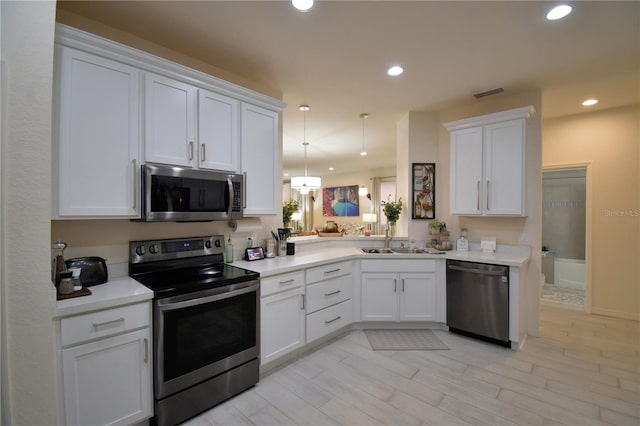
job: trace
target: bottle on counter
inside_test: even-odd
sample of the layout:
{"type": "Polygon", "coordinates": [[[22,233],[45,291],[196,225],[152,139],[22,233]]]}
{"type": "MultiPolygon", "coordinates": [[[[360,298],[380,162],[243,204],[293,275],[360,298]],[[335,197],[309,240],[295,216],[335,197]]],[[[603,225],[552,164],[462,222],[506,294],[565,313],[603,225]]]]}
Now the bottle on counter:
{"type": "Polygon", "coordinates": [[[65,263],[64,256],[64,251],[68,245],[61,241],[57,241],[52,246],[53,250],[52,269],[52,280],[55,286],[58,287],[60,283],[60,273],[67,271],[67,267],[65,263]]]}
{"type": "Polygon", "coordinates": [[[227,243],[225,245],[224,254],[224,258],[226,263],[232,263],[233,261],[233,245],[231,240],[230,235],[229,235],[227,243]]]}

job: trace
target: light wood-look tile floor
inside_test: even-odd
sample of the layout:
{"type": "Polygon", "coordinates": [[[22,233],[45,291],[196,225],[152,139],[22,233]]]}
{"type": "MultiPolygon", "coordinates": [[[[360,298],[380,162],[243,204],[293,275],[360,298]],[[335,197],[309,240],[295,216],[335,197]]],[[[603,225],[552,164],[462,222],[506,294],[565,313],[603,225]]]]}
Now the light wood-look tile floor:
{"type": "Polygon", "coordinates": [[[517,352],[442,331],[434,332],[451,349],[444,351],[419,351],[373,352],[363,331],[352,331],[268,375],[253,388],[187,422],[188,426],[231,425],[537,425],[640,425],[640,327],[638,322],[588,314],[544,305],[541,309],[540,337],[529,339],[523,351],[517,352]]]}

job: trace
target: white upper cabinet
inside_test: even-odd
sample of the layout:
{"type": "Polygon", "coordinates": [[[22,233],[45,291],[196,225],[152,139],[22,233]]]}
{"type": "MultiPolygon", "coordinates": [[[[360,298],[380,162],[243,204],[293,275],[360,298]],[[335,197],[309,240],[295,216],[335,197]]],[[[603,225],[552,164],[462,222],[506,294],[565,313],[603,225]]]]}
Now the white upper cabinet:
{"type": "Polygon", "coordinates": [[[198,167],[207,169],[232,171],[236,172],[240,171],[239,111],[239,102],[229,97],[201,89],[198,92],[198,167]]]}
{"type": "Polygon", "coordinates": [[[250,104],[242,103],[241,108],[241,161],[242,171],[245,175],[245,196],[244,215],[266,215],[277,214],[280,208],[277,204],[278,194],[281,189],[279,170],[280,149],[278,135],[279,113],[250,104]]]}
{"type": "Polygon", "coordinates": [[[182,166],[193,166],[196,152],[196,121],[197,89],[190,85],[168,78],[150,73],[145,74],[145,161],[182,166]]]}
{"type": "Polygon", "coordinates": [[[140,182],[140,165],[146,162],[245,174],[244,215],[274,215],[279,212],[280,164],[279,113],[286,104],[279,100],[184,66],[79,30],[56,24],[56,99],[59,108],[54,108],[56,129],[54,156],[54,218],[72,217],[139,218],[140,182]]]}
{"type": "Polygon", "coordinates": [[[139,217],[138,164],[140,141],[140,71],[128,65],[67,47],[56,47],[56,68],[57,108],[54,108],[57,120],[54,155],[54,217],[94,217],[101,216],[131,218],[139,217]]]}
{"type": "Polygon", "coordinates": [[[145,160],[151,162],[205,169],[238,172],[240,160],[239,127],[239,101],[229,97],[206,90],[172,79],[151,73],[145,73],[145,160]]]}
{"type": "Polygon", "coordinates": [[[456,215],[501,216],[524,216],[526,213],[524,200],[526,164],[525,159],[526,119],[536,113],[531,106],[443,124],[451,132],[450,185],[451,213],[456,215]]]}

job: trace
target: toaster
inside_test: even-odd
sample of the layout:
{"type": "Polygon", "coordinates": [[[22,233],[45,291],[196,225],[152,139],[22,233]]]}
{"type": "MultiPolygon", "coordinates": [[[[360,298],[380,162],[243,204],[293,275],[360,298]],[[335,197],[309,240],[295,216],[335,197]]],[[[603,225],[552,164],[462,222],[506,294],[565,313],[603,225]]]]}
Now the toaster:
{"type": "Polygon", "coordinates": [[[95,256],[91,257],[82,257],[70,259],[65,261],[67,268],[81,268],[80,280],[83,287],[88,287],[108,282],[108,273],[105,259],[95,256]]]}

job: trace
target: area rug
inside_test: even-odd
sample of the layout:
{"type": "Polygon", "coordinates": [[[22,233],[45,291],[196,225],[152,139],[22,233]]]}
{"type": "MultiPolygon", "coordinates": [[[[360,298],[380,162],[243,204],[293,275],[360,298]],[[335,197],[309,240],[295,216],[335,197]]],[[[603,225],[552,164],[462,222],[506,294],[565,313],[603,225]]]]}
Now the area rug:
{"type": "Polygon", "coordinates": [[[364,330],[367,338],[373,350],[378,351],[425,350],[446,350],[450,349],[430,330],[422,329],[405,329],[401,330],[383,329],[376,329],[374,330],[364,330]]]}

